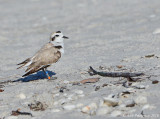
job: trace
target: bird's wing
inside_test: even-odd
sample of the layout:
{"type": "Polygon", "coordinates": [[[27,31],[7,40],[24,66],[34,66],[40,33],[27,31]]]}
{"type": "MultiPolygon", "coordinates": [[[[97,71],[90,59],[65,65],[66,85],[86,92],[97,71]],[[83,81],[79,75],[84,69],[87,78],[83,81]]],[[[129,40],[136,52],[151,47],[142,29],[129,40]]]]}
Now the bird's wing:
{"type": "Polygon", "coordinates": [[[31,61],[31,58],[27,58],[26,60],[16,65],[22,65],[16,69],[18,69],[21,68],[26,65],[31,61]]]}
{"type": "Polygon", "coordinates": [[[61,56],[61,54],[59,50],[52,46],[52,47],[47,48],[43,48],[43,51],[41,48],[33,57],[32,62],[28,67],[26,70],[26,72],[29,71],[28,73],[29,73],[28,75],[32,73],[36,72],[42,69],[43,67],[48,66],[49,66],[53,63],[57,62],[61,56]]]}
{"type": "MultiPolygon", "coordinates": [[[[28,58],[22,62],[16,65],[22,65],[16,69],[18,69],[21,68],[25,66],[29,66],[32,62],[33,63],[32,61],[33,57],[29,58],[28,58]]],[[[35,56],[44,50],[53,46],[52,45],[51,43],[48,43],[44,45],[34,56],[35,56]]],[[[32,63],[32,65],[33,65],[33,64],[32,63]]]]}

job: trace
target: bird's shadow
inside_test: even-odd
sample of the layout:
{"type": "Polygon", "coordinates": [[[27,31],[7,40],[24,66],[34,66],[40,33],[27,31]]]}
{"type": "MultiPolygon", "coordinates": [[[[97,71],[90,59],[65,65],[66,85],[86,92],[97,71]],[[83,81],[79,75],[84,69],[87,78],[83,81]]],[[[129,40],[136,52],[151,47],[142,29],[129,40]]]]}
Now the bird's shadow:
{"type": "MultiPolygon", "coordinates": [[[[12,81],[15,82],[19,82],[19,81],[23,82],[27,82],[41,79],[47,79],[47,77],[43,71],[40,71],[35,74],[33,74],[23,78],[19,78],[19,79],[12,81]]],[[[48,71],[48,72],[48,73],[51,77],[57,73],[50,71],[48,71]]]]}

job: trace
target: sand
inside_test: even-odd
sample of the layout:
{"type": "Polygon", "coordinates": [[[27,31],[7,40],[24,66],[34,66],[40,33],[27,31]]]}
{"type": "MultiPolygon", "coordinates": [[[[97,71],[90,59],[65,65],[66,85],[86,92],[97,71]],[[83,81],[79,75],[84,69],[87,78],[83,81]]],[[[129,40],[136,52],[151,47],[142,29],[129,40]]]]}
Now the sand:
{"type": "Polygon", "coordinates": [[[158,101],[160,97],[159,84],[152,84],[152,80],[159,80],[160,63],[160,18],[159,14],[160,10],[160,4],[159,0],[105,0],[87,0],[76,1],[74,0],[45,0],[19,0],[13,1],[6,0],[4,1],[0,1],[0,58],[0,82],[7,81],[17,81],[15,82],[9,82],[1,85],[2,92],[0,92],[0,118],[4,118],[12,119],[16,118],[21,119],[29,118],[40,119],[54,119],[91,118],[103,118],[115,116],[126,117],[126,118],[142,116],[141,112],[143,111],[144,115],[150,118],[156,118],[160,117],[159,108],[160,104],[158,101]],[[69,38],[64,41],[65,45],[65,53],[61,60],[48,69],[51,73],[55,71],[57,79],[48,81],[42,71],[25,78],[20,77],[25,73],[25,69],[16,70],[17,66],[16,64],[32,56],[42,45],[49,41],[49,36],[52,32],[60,30],[69,38]],[[87,72],[89,66],[93,66],[96,70],[105,71],[141,72],[145,73],[145,76],[141,82],[133,82],[133,85],[143,87],[146,89],[141,89],[129,88],[135,93],[126,98],[117,96],[125,90],[129,89],[121,85],[113,85],[113,82],[116,82],[124,78],[117,78],[94,76],[90,76],[87,72]],[[115,95],[120,104],[115,107],[102,106],[100,103],[104,97],[108,97],[110,95],[115,95]],[[35,102],[33,101],[39,101],[48,106],[42,111],[35,111],[30,109],[28,105],[35,102]],[[76,82],[89,78],[94,78],[96,77],[100,77],[99,82],[88,84],[72,85],[72,82],[76,82]],[[12,111],[16,111],[18,108],[22,112],[28,112],[32,113],[33,117],[26,115],[11,116],[12,111]],[[88,112],[84,113],[81,112],[84,107],[89,105],[94,102],[96,106],[88,112]],[[125,107],[125,103],[129,100],[134,100],[137,104],[132,107],[125,107]],[[64,92],[59,92],[60,87],[65,87],[64,92]],[[100,86],[99,90],[95,91],[96,86],[100,86]],[[122,69],[115,66],[123,65],[122,69]],[[106,83],[111,86],[101,86],[106,83]],[[108,112],[102,112],[104,107],[108,112]],[[150,57],[144,57],[149,55],[155,55],[150,57]],[[65,105],[69,105],[66,110],[65,105]],[[146,78],[150,75],[150,79],[146,78]]]}

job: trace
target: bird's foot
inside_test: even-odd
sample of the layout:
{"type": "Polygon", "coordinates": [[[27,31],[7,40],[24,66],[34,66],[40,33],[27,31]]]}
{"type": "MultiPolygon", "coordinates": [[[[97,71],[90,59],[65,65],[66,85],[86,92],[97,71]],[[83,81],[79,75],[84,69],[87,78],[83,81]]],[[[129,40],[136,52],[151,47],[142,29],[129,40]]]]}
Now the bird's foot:
{"type": "Polygon", "coordinates": [[[49,75],[48,80],[48,81],[57,79],[57,77],[50,77],[49,75]]]}
{"type": "Polygon", "coordinates": [[[49,81],[51,78],[49,75],[48,77],[49,81]]]}

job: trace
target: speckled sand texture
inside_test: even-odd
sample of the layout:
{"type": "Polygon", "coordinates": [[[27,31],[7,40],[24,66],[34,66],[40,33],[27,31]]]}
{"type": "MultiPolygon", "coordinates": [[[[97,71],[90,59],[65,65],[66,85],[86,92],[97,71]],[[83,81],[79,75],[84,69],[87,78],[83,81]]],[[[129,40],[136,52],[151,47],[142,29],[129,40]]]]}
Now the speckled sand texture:
{"type": "Polygon", "coordinates": [[[152,84],[154,80],[160,81],[160,0],[1,0],[0,3],[0,119],[30,119],[28,118],[38,119],[101,119],[109,117],[134,118],[141,117],[160,118],[160,83],[152,84]],[[24,78],[20,77],[24,74],[25,69],[17,70],[16,64],[31,56],[44,44],[49,41],[49,37],[51,33],[59,30],[63,31],[64,35],[69,37],[70,39],[64,41],[65,45],[65,53],[59,62],[49,68],[50,74],[56,73],[57,79],[48,81],[42,71],[28,77],[24,78]],[[90,76],[87,71],[90,65],[98,71],[102,71],[141,72],[145,73],[145,76],[140,77],[141,81],[123,83],[127,79],[123,78],[117,78],[96,76],[90,76]],[[90,78],[96,78],[98,77],[101,79],[97,82],[93,83],[82,84],[74,83],[90,78]],[[18,111],[31,113],[33,117],[29,115],[24,115],[12,116],[12,111],[18,111]],[[128,88],[124,85],[131,85],[128,88]],[[118,82],[123,82],[118,84],[118,82]]]}

